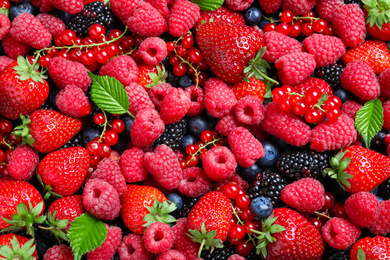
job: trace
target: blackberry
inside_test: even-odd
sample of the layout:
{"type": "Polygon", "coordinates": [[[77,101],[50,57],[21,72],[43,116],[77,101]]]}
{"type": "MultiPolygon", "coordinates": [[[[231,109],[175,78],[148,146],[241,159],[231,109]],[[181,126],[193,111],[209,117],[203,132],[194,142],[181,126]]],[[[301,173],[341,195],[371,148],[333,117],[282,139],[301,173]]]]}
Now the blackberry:
{"type": "Polygon", "coordinates": [[[326,153],[322,153],[316,152],[312,150],[297,150],[284,153],[281,155],[276,164],[277,171],[288,180],[292,182],[306,177],[312,177],[318,180],[322,175],[322,171],[328,167],[329,155],[326,153]]]}
{"type": "Polygon", "coordinates": [[[63,149],[77,146],[84,147],[85,147],[83,143],[82,136],[82,135],[83,134],[79,133],[74,136],[74,137],[61,147],[61,149],[63,149]]]}
{"type": "Polygon", "coordinates": [[[165,125],[165,129],[160,137],[155,141],[155,146],[159,145],[164,144],[168,146],[173,150],[178,149],[180,145],[181,141],[185,134],[186,134],[187,130],[188,119],[185,117],[183,118],[177,122],[172,124],[167,124],[165,125]]]}
{"type": "Polygon", "coordinates": [[[233,245],[227,241],[222,245],[224,245],[223,248],[214,248],[214,251],[213,249],[212,253],[208,250],[203,250],[201,254],[201,258],[205,260],[227,260],[231,255],[236,254],[234,245],[233,245]]]}
{"type": "Polygon", "coordinates": [[[90,27],[94,24],[99,24],[103,26],[106,30],[112,26],[114,19],[113,15],[108,6],[104,5],[101,1],[96,1],[86,5],[80,13],[74,15],[67,25],[67,29],[71,29],[75,32],[77,36],[83,38],[89,35],[88,31],[90,27]]]}
{"type": "Polygon", "coordinates": [[[329,246],[324,255],[324,260],[346,260],[350,259],[350,253],[351,247],[348,248],[344,250],[340,250],[330,247],[329,246]]]}
{"type": "Polygon", "coordinates": [[[331,86],[333,90],[340,88],[341,85],[340,80],[341,73],[343,72],[344,68],[345,67],[341,64],[338,63],[332,64],[325,67],[319,68],[315,70],[315,75],[319,78],[324,80],[331,86]]]}
{"type": "Polygon", "coordinates": [[[364,3],[360,0],[345,0],[344,3],[347,4],[358,4],[363,10],[364,3]]]}
{"type": "Polygon", "coordinates": [[[182,207],[179,211],[179,217],[187,217],[192,209],[199,200],[201,197],[202,196],[196,197],[187,197],[183,196],[183,203],[182,207]]]}
{"type": "Polygon", "coordinates": [[[250,184],[247,193],[251,201],[252,200],[258,197],[262,196],[266,197],[270,199],[274,207],[280,202],[281,192],[286,185],[287,185],[287,181],[279,174],[269,170],[259,173],[257,173],[255,178],[250,184]]]}
{"type": "Polygon", "coordinates": [[[378,186],[378,196],[386,200],[390,199],[390,178],[386,180],[383,183],[378,186]]]}

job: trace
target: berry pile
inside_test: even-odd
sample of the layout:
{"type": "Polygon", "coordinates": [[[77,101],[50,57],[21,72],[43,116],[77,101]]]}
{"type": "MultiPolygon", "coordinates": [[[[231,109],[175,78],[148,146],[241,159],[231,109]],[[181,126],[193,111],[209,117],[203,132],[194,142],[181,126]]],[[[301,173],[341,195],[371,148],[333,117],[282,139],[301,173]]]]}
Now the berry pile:
{"type": "Polygon", "coordinates": [[[18,1],[0,0],[0,259],[80,259],[235,260],[390,259],[390,7],[387,0],[225,0],[163,0],[28,0],[18,1]]]}

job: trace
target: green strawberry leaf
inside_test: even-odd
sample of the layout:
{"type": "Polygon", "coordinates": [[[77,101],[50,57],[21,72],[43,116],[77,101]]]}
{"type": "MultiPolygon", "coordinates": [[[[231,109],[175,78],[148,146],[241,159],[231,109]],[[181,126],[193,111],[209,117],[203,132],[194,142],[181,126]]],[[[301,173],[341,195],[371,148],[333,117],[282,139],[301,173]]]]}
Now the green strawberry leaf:
{"type": "Polygon", "coordinates": [[[224,1],[225,0],[191,0],[191,2],[197,4],[200,8],[201,10],[206,11],[212,11],[216,9],[217,9],[223,5],[224,1]]]}
{"type": "Polygon", "coordinates": [[[28,260],[37,259],[36,257],[32,257],[32,255],[35,251],[36,246],[34,245],[34,241],[33,239],[29,240],[20,247],[20,245],[18,241],[14,235],[13,237],[10,242],[11,242],[11,246],[6,245],[0,246],[0,256],[5,257],[5,259],[15,259],[28,260]]]}
{"type": "Polygon", "coordinates": [[[358,260],[366,260],[366,258],[364,250],[360,247],[359,246],[357,257],[358,260]]]}
{"type": "Polygon", "coordinates": [[[367,102],[363,107],[358,110],[355,117],[355,126],[357,130],[362,136],[367,147],[369,150],[371,139],[381,130],[383,123],[383,107],[381,101],[377,99],[367,102]]]}
{"type": "Polygon", "coordinates": [[[383,24],[390,22],[390,2],[387,0],[363,0],[361,1],[365,4],[364,8],[367,12],[367,16],[366,21],[369,25],[371,28],[373,25],[377,25],[379,29],[382,29],[383,24]]]}
{"type": "Polygon", "coordinates": [[[154,198],[154,202],[152,206],[153,207],[146,206],[146,207],[149,212],[143,219],[146,223],[141,226],[147,227],[154,222],[161,222],[167,224],[169,224],[173,222],[176,222],[176,220],[173,216],[169,215],[172,212],[176,210],[176,204],[169,201],[168,200],[163,202],[163,203],[159,202],[156,198],[154,198]]]}
{"type": "Polygon", "coordinates": [[[72,223],[70,228],[67,233],[74,256],[75,260],[80,260],[83,254],[93,250],[100,246],[105,240],[107,235],[107,229],[102,221],[101,221],[89,213],[84,213],[78,217],[76,217],[72,223]]]}
{"type": "Polygon", "coordinates": [[[92,81],[91,92],[91,97],[98,107],[104,111],[113,114],[123,114],[128,112],[129,106],[129,99],[123,85],[116,79],[112,77],[108,76],[97,76],[92,73],[88,72],[89,75],[92,81]]]}

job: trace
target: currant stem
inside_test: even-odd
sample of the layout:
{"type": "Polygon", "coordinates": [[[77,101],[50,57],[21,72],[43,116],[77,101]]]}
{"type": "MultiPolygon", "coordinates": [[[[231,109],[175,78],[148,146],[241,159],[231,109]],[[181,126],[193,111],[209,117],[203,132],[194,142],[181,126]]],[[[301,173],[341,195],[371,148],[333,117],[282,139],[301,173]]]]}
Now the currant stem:
{"type": "Polygon", "coordinates": [[[199,147],[199,148],[195,153],[191,155],[191,159],[186,162],[186,165],[188,165],[194,158],[196,156],[201,153],[200,152],[200,151],[206,148],[208,145],[213,144],[214,144],[220,140],[222,139],[220,138],[216,138],[218,139],[213,139],[212,141],[207,143],[207,141],[203,146],[199,147]]]}
{"type": "Polygon", "coordinates": [[[100,136],[99,137],[98,143],[101,143],[104,135],[106,131],[106,128],[108,124],[108,122],[106,114],[104,110],[102,110],[105,120],[104,124],[103,125],[103,130],[100,136]]]}

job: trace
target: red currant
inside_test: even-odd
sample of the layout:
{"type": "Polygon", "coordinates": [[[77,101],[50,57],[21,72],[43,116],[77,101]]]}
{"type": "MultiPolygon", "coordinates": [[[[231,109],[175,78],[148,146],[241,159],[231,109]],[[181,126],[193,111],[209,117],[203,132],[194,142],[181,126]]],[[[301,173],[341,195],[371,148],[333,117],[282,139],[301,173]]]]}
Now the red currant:
{"type": "Polygon", "coordinates": [[[278,26],[277,24],[276,31],[283,34],[287,36],[288,34],[289,36],[290,30],[290,26],[288,24],[284,23],[280,23],[278,26]]]}
{"type": "Polygon", "coordinates": [[[6,119],[0,119],[0,134],[4,136],[11,132],[13,128],[13,126],[12,122],[6,119]]]}
{"type": "Polygon", "coordinates": [[[10,5],[9,1],[5,0],[1,0],[0,3],[0,8],[5,9],[5,10],[9,9],[10,5]]]}
{"type": "Polygon", "coordinates": [[[328,110],[332,108],[340,109],[342,104],[342,103],[339,97],[335,96],[331,96],[323,103],[322,107],[324,110],[328,110]]]}
{"type": "Polygon", "coordinates": [[[275,23],[269,23],[265,25],[263,31],[266,32],[275,31],[277,26],[276,25],[275,23]]]}
{"type": "Polygon", "coordinates": [[[40,57],[38,61],[39,61],[39,63],[42,68],[46,68],[48,65],[51,58],[49,55],[44,55],[40,57]]]}
{"type": "Polygon", "coordinates": [[[69,52],[66,50],[62,50],[57,53],[57,57],[61,57],[68,60],[70,57],[69,52]]]}
{"type": "Polygon", "coordinates": [[[186,158],[187,164],[189,167],[193,167],[197,165],[199,161],[199,157],[195,155],[188,155],[186,158]]]}
{"type": "Polygon", "coordinates": [[[107,50],[103,49],[101,49],[97,51],[96,56],[96,61],[101,64],[105,64],[108,60],[110,58],[108,53],[107,50]]]}
{"type": "Polygon", "coordinates": [[[321,229],[323,225],[323,223],[317,218],[310,218],[309,221],[317,230],[321,231],[321,229]]]}
{"type": "Polygon", "coordinates": [[[3,150],[0,150],[0,163],[2,163],[3,162],[5,158],[5,154],[3,150]]]}
{"type": "Polygon", "coordinates": [[[170,51],[174,51],[175,47],[175,43],[171,41],[168,41],[167,44],[167,50],[170,51]]]}
{"type": "Polygon", "coordinates": [[[96,60],[95,53],[92,51],[86,51],[82,52],[82,53],[80,57],[80,60],[83,64],[88,65],[89,65],[93,64],[96,60]]]}
{"type": "Polygon", "coordinates": [[[230,199],[234,199],[238,196],[239,188],[237,184],[233,183],[229,183],[225,185],[223,189],[223,193],[230,199]]]}
{"type": "Polygon", "coordinates": [[[118,141],[118,136],[116,132],[110,130],[108,131],[104,134],[104,142],[109,145],[111,146],[115,145],[118,141]]]}
{"type": "Polygon", "coordinates": [[[178,77],[185,75],[187,71],[187,67],[183,64],[182,63],[174,65],[173,69],[173,73],[177,76],[180,76],[178,77]]]}
{"type": "Polygon", "coordinates": [[[279,104],[279,108],[283,111],[289,111],[293,108],[292,107],[291,103],[289,99],[286,100],[282,103],[279,104]]]}
{"type": "Polygon", "coordinates": [[[273,101],[280,104],[281,103],[285,102],[288,98],[288,96],[285,90],[281,88],[274,88],[276,89],[272,90],[273,101]]]}
{"type": "Polygon", "coordinates": [[[114,119],[111,123],[111,130],[119,134],[123,133],[124,129],[125,131],[125,126],[124,122],[120,119],[114,119]]]}
{"type": "Polygon", "coordinates": [[[183,37],[181,41],[184,48],[188,48],[187,49],[193,46],[194,42],[194,40],[192,34],[188,33],[186,33],[183,37]]]}
{"type": "Polygon", "coordinates": [[[122,32],[121,31],[117,29],[114,29],[110,31],[108,35],[108,38],[109,40],[118,39],[114,41],[114,45],[115,44],[117,45],[121,43],[122,39],[123,38],[119,38],[122,34],[122,32]]]}
{"type": "Polygon", "coordinates": [[[94,120],[93,118],[95,124],[99,125],[103,125],[105,122],[105,117],[102,113],[98,113],[94,116],[94,120]]]}
{"type": "Polygon", "coordinates": [[[234,239],[242,239],[245,235],[246,234],[244,229],[242,225],[238,224],[234,224],[236,225],[232,225],[229,230],[229,236],[234,239]]]}
{"type": "Polygon", "coordinates": [[[320,123],[324,121],[326,116],[325,113],[317,109],[312,109],[305,113],[305,120],[309,123],[319,124],[320,123]]]}
{"type": "Polygon", "coordinates": [[[327,24],[326,21],[325,21],[321,19],[314,21],[313,26],[314,31],[319,33],[323,33],[327,28],[327,24]]]}
{"type": "Polygon", "coordinates": [[[195,145],[191,144],[189,146],[188,144],[186,148],[186,152],[188,155],[192,155],[196,153],[197,151],[197,149],[195,145]]]}
{"type": "Polygon", "coordinates": [[[330,108],[332,109],[327,110],[326,115],[327,119],[331,122],[336,122],[341,115],[341,111],[340,110],[335,108],[330,108]]]}
{"type": "Polygon", "coordinates": [[[302,32],[305,36],[309,36],[313,34],[314,33],[314,29],[312,24],[309,22],[307,22],[303,24],[302,27],[302,32]]]}
{"type": "Polygon", "coordinates": [[[132,36],[128,36],[124,38],[122,42],[122,44],[125,48],[130,49],[134,47],[136,42],[134,37],[132,36]]]}
{"type": "Polygon", "coordinates": [[[320,209],[324,210],[329,209],[334,205],[335,199],[332,193],[331,193],[327,191],[326,191],[324,195],[325,201],[325,202],[324,206],[320,209]]]}
{"type": "Polygon", "coordinates": [[[246,222],[243,227],[244,227],[244,231],[247,233],[251,233],[252,231],[250,230],[255,230],[256,228],[256,224],[255,226],[254,222],[248,221],[250,222],[246,222]]]}
{"type": "Polygon", "coordinates": [[[107,157],[109,157],[111,153],[111,148],[108,144],[104,143],[103,142],[100,146],[98,153],[98,155],[104,158],[107,157]]]}
{"type": "Polygon", "coordinates": [[[300,102],[302,103],[297,104],[299,105],[293,106],[293,113],[300,116],[301,115],[303,115],[308,111],[309,107],[305,102],[300,102]]]}
{"type": "Polygon", "coordinates": [[[73,45],[73,42],[76,37],[77,37],[75,32],[74,31],[70,29],[65,29],[67,30],[62,31],[60,35],[61,40],[64,45],[73,45]]]}
{"type": "Polygon", "coordinates": [[[8,163],[11,159],[12,155],[14,151],[14,149],[10,149],[6,151],[5,154],[5,159],[4,157],[5,162],[6,162],[8,163]]]}
{"type": "Polygon", "coordinates": [[[86,148],[88,152],[90,155],[94,155],[98,154],[98,153],[100,149],[100,143],[99,143],[96,141],[91,141],[87,144],[86,148]]]}
{"type": "Polygon", "coordinates": [[[304,98],[305,102],[309,105],[315,105],[318,101],[322,94],[322,92],[319,87],[315,86],[314,86],[310,88],[306,91],[304,98]]]}
{"type": "Polygon", "coordinates": [[[201,136],[201,140],[206,143],[211,142],[213,139],[213,135],[211,131],[207,130],[206,130],[202,132],[200,138],[201,136]]]}
{"type": "Polygon", "coordinates": [[[294,16],[292,12],[288,10],[284,10],[286,11],[283,11],[281,17],[281,21],[288,24],[292,22],[294,18],[294,16]]]}
{"type": "Polygon", "coordinates": [[[242,208],[245,208],[249,206],[250,204],[250,200],[248,196],[243,194],[244,195],[239,195],[235,200],[238,206],[242,208]]]}
{"type": "Polygon", "coordinates": [[[292,37],[297,37],[301,34],[302,30],[301,25],[299,24],[294,24],[290,26],[290,31],[289,35],[292,37]]]}
{"type": "Polygon", "coordinates": [[[295,92],[295,88],[289,85],[283,85],[282,88],[284,90],[288,93],[294,93],[295,92]]]}
{"type": "Polygon", "coordinates": [[[101,157],[98,155],[91,155],[90,158],[90,166],[95,168],[99,163],[101,161],[101,157]]]}
{"type": "Polygon", "coordinates": [[[173,66],[180,64],[180,57],[179,59],[176,55],[174,56],[170,56],[169,59],[169,63],[173,66]]]}
{"type": "Polygon", "coordinates": [[[253,244],[252,246],[251,242],[245,242],[235,246],[235,250],[238,254],[242,256],[246,256],[249,255],[253,248],[253,244]]]}
{"type": "Polygon", "coordinates": [[[195,48],[192,48],[189,52],[188,54],[190,61],[194,63],[199,64],[203,59],[204,58],[202,53],[200,52],[201,51],[195,48]]]}
{"type": "Polygon", "coordinates": [[[245,207],[247,208],[244,208],[242,212],[240,217],[241,217],[242,220],[246,222],[251,221],[253,220],[255,216],[251,210],[250,207],[245,207]]]}

